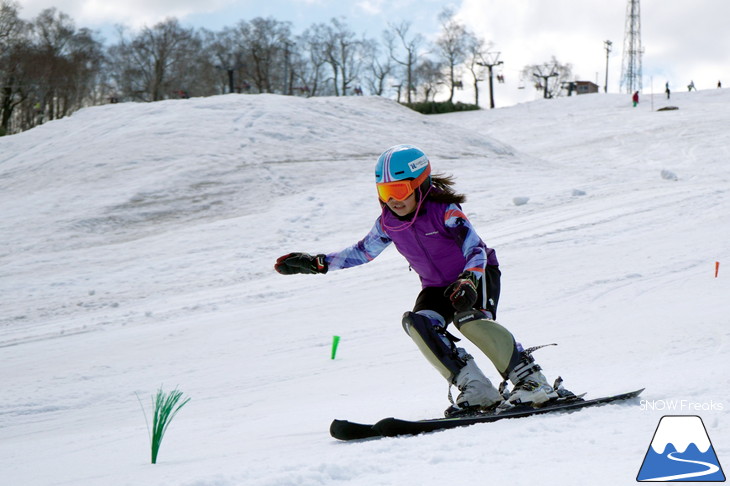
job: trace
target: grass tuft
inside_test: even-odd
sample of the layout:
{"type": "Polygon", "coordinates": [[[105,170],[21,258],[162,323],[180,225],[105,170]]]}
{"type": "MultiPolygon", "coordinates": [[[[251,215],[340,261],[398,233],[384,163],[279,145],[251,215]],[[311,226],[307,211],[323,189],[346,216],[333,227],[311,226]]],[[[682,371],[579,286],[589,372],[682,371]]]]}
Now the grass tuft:
{"type": "Polygon", "coordinates": [[[145,418],[150,436],[151,444],[151,463],[156,464],[159,451],[164,435],[172,420],[182,407],[190,401],[190,397],[181,401],[183,393],[176,389],[166,394],[160,387],[154,400],[154,414],[152,424],[152,431],[149,430],[149,423],[145,412],[145,418]]]}

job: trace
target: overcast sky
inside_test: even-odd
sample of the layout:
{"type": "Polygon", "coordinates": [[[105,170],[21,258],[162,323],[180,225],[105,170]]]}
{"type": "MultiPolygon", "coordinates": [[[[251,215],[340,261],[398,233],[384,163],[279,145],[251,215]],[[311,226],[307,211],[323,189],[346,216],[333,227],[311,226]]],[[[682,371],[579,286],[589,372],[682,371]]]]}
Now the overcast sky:
{"type": "MultiPolygon", "coordinates": [[[[53,7],[72,16],[77,26],[99,30],[109,43],[116,41],[113,24],[125,24],[132,27],[151,25],[167,17],[177,17],[183,25],[215,30],[257,17],[271,17],[292,22],[294,33],[300,33],[313,23],[327,21],[333,17],[344,17],[354,31],[379,39],[388,22],[411,21],[413,29],[433,40],[438,31],[438,15],[445,6],[452,6],[461,20],[476,33],[491,42],[504,64],[501,69],[507,81],[504,85],[495,85],[496,104],[500,106],[535,98],[536,92],[531,85],[519,90],[519,73],[525,65],[547,62],[554,56],[562,63],[571,63],[576,79],[596,82],[602,88],[605,82],[606,64],[605,39],[614,42],[609,61],[609,92],[619,93],[627,0],[419,0],[28,0],[17,0],[21,7],[20,16],[29,20],[46,8],[53,7]]],[[[663,92],[665,82],[669,82],[673,90],[685,90],[691,80],[699,89],[715,89],[719,80],[730,88],[730,0],[695,0],[690,3],[677,0],[641,0],[642,45],[645,51],[643,59],[643,95],[663,92]]],[[[472,94],[465,92],[460,96],[470,102],[472,94]]],[[[486,99],[486,84],[482,90],[482,101],[486,99]]]]}

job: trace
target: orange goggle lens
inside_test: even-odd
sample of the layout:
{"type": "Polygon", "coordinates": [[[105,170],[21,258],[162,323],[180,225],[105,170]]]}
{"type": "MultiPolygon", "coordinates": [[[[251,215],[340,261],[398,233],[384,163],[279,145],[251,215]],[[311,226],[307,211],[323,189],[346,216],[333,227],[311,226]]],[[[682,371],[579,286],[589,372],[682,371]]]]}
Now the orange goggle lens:
{"type": "Polygon", "coordinates": [[[430,174],[430,169],[428,169],[415,179],[378,183],[376,185],[379,197],[381,201],[386,202],[391,198],[400,201],[407,199],[428,177],[430,174]]]}
{"type": "Polygon", "coordinates": [[[383,202],[387,202],[390,198],[400,201],[407,199],[415,190],[412,186],[413,181],[408,180],[406,181],[399,181],[377,184],[377,188],[379,197],[383,202]]]}

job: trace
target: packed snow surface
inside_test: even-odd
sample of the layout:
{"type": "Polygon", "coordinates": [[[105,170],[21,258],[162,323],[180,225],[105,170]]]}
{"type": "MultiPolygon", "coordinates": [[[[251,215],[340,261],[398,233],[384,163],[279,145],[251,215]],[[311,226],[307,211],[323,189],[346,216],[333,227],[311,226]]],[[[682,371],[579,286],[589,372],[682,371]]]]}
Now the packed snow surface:
{"type": "MultiPolygon", "coordinates": [[[[730,325],[730,89],[674,94],[672,111],[655,111],[671,102],[646,97],[632,109],[629,96],[600,94],[534,102],[503,109],[427,117],[380,98],[363,97],[306,99],[268,95],[235,95],[144,104],[128,103],[90,108],[18,135],[0,138],[0,483],[11,486],[120,485],[212,486],[526,484],[632,485],[662,415],[701,415],[721,463],[730,463],[730,325]],[[330,438],[327,428],[334,418],[370,423],[389,416],[416,419],[439,416],[447,405],[447,385],[401,329],[400,316],[412,306],[421,284],[394,247],[366,266],[318,275],[280,276],[272,270],[276,257],[292,251],[332,252],[363,238],[379,214],[372,170],[378,154],[397,143],[413,143],[428,153],[435,171],[455,175],[458,190],[469,195],[464,209],[486,243],[497,251],[503,274],[499,319],[525,346],[559,343],[535,353],[550,380],[561,374],[568,389],[595,397],[647,387],[642,400],[572,413],[503,421],[414,437],[343,443],[330,438]],[[152,397],[160,387],[192,398],[169,425],[156,466],[152,464],[144,413],[151,419],[152,397]],[[330,355],[334,335],[342,336],[335,360],[330,355]]],[[[500,379],[487,359],[465,340],[461,341],[495,382],[500,379]]]]}

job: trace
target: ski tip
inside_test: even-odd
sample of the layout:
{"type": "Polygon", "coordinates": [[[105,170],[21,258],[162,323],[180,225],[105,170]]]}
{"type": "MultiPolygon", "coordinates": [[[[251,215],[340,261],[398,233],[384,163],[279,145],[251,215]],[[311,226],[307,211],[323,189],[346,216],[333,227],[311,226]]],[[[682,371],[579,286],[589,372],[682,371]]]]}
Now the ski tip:
{"type": "Polygon", "coordinates": [[[380,435],[373,428],[372,424],[363,424],[352,422],[346,420],[334,419],[330,426],[330,434],[333,438],[346,441],[353,440],[364,439],[372,437],[376,437],[380,435]]]}

